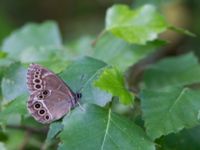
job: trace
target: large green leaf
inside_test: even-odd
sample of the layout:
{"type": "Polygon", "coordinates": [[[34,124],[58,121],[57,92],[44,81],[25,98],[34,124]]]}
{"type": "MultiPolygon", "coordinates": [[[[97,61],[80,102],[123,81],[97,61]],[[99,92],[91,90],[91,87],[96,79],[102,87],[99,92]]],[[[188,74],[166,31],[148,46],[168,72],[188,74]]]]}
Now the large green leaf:
{"type": "Polygon", "coordinates": [[[97,42],[94,49],[94,53],[92,56],[94,57],[102,60],[109,64],[111,64],[117,66],[123,71],[127,70],[127,68],[139,61],[139,60],[143,58],[154,51],[159,47],[163,45],[165,43],[158,41],[150,42],[145,45],[138,45],[130,44],[112,35],[107,33],[97,41],[97,42]]]}
{"type": "Polygon", "coordinates": [[[18,60],[18,58],[21,52],[28,48],[33,47],[56,47],[60,47],[61,45],[61,37],[59,32],[58,27],[56,23],[51,21],[49,21],[42,24],[28,24],[24,26],[20,29],[11,34],[9,37],[7,37],[3,43],[2,47],[3,51],[6,51],[9,55],[11,57],[18,60]]]}
{"type": "Polygon", "coordinates": [[[103,150],[117,150],[115,149],[124,150],[155,150],[154,143],[149,140],[144,133],[141,128],[136,125],[132,122],[125,118],[114,113],[109,109],[104,109],[94,105],[84,105],[84,110],[78,108],[74,111],[72,113],[69,117],[65,117],[63,121],[64,126],[64,130],[62,132],[60,136],[62,142],[59,146],[59,150],[64,150],[68,149],[79,150],[79,149],[86,150],[92,150],[96,149],[103,150]]]}
{"type": "Polygon", "coordinates": [[[180,132],[176,134],[170,134],[166,136],[164,136],[157,140],[157,144],[161,146],[163,150],[181,150],[198,150],[200,149],[200,145],[199,141],[200,137],[200,126],[198,126],[190,129],[185,129],[180,132]]]}
{"type": "Polygon", "coordinates": [[[13,64],[8,67],[2,80],[1,86],[2,90],[2,94],[4,99],[4,101],[9,101],[14,99],[25,92],[27,90],[26,85],[26,70],[20,63],[17,63],[13,64]]]}
{"type": "Polygon", "coordinates": [[[35,48],[37,47],[30,47],[25,50],[20,54],[19,59],[22,63],[38,63],[45,66],[46,67],[51,70],[52,70],[57,73],[61,72],[62,70],[66,68],[69,63],[68,53],[65,49],[61,48],[45,47],[41,47],[35,48]]]}
{"type": "Polygon", "coordinates": [[[125,81],[122,74],[115,68],[106,68],[102,73],[99,78],[99,79],[94,82],[95,86],[99,87],[101,89],[106,91],[110,93],[114,96],[118,96],[121,103],[126,104],[132,104],[133,102],[133,96],[128,90],[125,85],[125,81]]]}
{"type": "Polygon", "coordinates": [[[147,88],[151,88],[158,89],[175,86],[182,86],[200,82],[200,66],[198,63],[198,59],[194,56],[193,52],[188,54],[177,57],[165,59],[151,66],[145,71],[144,78],[145,84],[147,88]]]}
{"type": "Polygon", "coordinates": [[[163,135],[166,135],[173,132],[177,132],[184,128],[194,127],[200,123],[200,92],[198,91],[194,91],[187,88],[167,88],[165,89],[156,91],[150,90],[144,90],[141,95],[143,116],[147,133],[150,137],[154,139],[159,137],[163,135]]]}
{"type": "Polygon", "coordinates": [[[131,43],[142,44],[144,44],[148,41],[152,41],[156,39],[159,33],[160,33],[166,30],[169,26],[165,20],[163,16],[161,16],[159,12],[158,13],[153,5],[145,5],[142,7],[135,10],[131,10],[128,6],[124,5],[115,5],[108,9],[108,10],[106,14],[106,30],[111,32],[116,36],[121,38],[131,43]]]}
{"type": "Polygon", "coordinates": [[[47,140],[50,140],[54,138],[63,128],[63,124],[59,121],[55,122],[54,122],[50,124],[49,129],[47,136],[47,140]]]}
{"type": "Polygon", "coordinates": [[[66,46],[69,50],[68,55],[70,57],[72,57],[76,59],[80,57],[89,56],[91,56],[93,52],[93,48],[92,45],[93,37],[91,36],[86,35],[82,36],[70,42],[71,41],[67,42],[66,46]]]}
{"type": "Polygon", "coordinates": [[[97,104],[103,106],[108,102],[111,100],[111,95],[97,88],[93,85],[93,81],[97,79],[98,76],[103,70],[107,65],[107,64],[99,60],[89,57],[86,57],[82,58],[69,65],[69,67],[60,74],[60,75],[65,82],[72,88],[74,92],[81,92],[82,94],[81,102],[84,102],[97,104]]]}
{"type": "Polygon", "coordinates": [[[26,115],[27,113],[26,104],[28,96],[25,94],[18,96],[16,99],[10,102],[4,106],[2,111],[0,113],[0,122],[5,122],[10,118],[8,117],[12,117],[12,115],[17,115],[15,114],[22,115],[26,115]]]}

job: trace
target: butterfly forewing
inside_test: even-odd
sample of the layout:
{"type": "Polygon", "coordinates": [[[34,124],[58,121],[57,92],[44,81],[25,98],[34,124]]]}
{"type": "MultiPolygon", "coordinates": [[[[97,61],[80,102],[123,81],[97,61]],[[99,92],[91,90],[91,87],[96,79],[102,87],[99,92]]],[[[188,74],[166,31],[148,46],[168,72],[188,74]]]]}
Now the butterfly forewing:
{"type": "Polygon", "coordinates": [[[29,111],[36,120],[42,123],[49,123],[55,120],[59,119],[67,113],[68,113],[71,108],[73,107],[76,102],[76,97],[75,95],[69,87],[56,75],[52,72],[47,69],[42,67],[39,65],[35,64],[31,64],[28,70],[27,75],[27,84],[30,94],[31,94],[28,101],[28,109],[29,111]]]}

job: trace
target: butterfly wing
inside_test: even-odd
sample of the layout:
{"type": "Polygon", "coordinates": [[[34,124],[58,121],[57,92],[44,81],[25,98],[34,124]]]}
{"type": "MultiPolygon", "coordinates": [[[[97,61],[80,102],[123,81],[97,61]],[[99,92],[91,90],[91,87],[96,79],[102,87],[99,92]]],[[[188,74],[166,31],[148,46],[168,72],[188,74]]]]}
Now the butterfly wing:
{"type": "Polygon", "coordinates": [[[60,118],[67,113],[71,108],[75,106],[76,102],[76,100],[75,95],[67,85],[56,75],[52,72],[36,64],[31,64],[28,70],[27,77],[27,84],[30,94],[31,94],[28,101],[28,106],[27,106],[29,111],[36,120],[42,123],[47,123],[51,122],[60,118]]]}
{"type": "Polygon", "coordinates": [[[35,92],[36,91],[44,90],[45,89],[54,90],[58,90],[72,97],[74,97],[75,94],[72,91],[59,77],[52,72],[45,68],[40,66],[41,65],[35,64],[31,64],[28,69],[27,76],[27,84],[29,91],[31,94],[35,92]]]}
{"type": "Polygon", "coordinates": [[[42,123],[49,123],[55,120],[57,120],[59,119],[69,112],[69,111],[73,106],[72,101],[74,100],[69,98],[71,97],[66,97],[66,95],[59,91],[51,90],[50,89],[46,95],[47,90],[41,90],[43,91],[38,91],[31,95],[30,95],[27,106],[29,111],[36,120],[42,123]]]}

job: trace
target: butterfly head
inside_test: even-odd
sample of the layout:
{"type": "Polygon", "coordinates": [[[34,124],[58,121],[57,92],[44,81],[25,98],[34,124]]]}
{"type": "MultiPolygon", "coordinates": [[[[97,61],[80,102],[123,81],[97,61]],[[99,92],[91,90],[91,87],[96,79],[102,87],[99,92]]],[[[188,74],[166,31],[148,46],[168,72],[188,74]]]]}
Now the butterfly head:
{"type": "Polygon", "coordinates": [[[78,102],[79,98],[80,100],[82,96],[82,93],[75,93],[75,98],[78,102]]]}

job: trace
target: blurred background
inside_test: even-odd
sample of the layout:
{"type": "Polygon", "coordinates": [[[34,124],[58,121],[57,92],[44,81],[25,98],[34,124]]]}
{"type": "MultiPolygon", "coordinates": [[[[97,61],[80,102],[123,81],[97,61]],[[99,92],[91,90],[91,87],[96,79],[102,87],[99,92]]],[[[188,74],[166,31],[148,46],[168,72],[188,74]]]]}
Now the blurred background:
{"type": "MultiPolygon", "coordinates": [[[[83,36],[96,36],[104,27],[104,21],[106,9],[112,5],[118,3],[124,3],[129,5],[133,7],[137,7],[138,5],[142,5],[148,2],[144,0],[86,0],[83,1],[79,0],[22,0],[0,0],[0,42],[14,30],[29,22],[42,22],[48,20],[54,20],[58,22],[65,43],[74,39],[79,38],[83,36]]],[[[170,23],[174,25],[179,27],[183,27],[188,29],[197,35],[200,33],[200,20],[199,16],[200,10],[200,1],[196,0],[149,0],[148,3],[152,3],[157,6],[162,13],[163,13],[170,23]]],[[[198,50],[200,49],[198,45],[199,37],[195,38],[187,37],[186,40],[184,35],[184,42],[179,45],[180,51],[187,50],[195,50],[199,54],[198,50]]],[[[173,32],[169,32],[162,35],[165,39],[175,42],[180,39],[183,35],[178,34],[173,32]]]]}
{"type": "MultiPolygon", "coordinates": [[[[38,23],[43,22],[47,20],[53,20],[57,22],[60,28],[61,33],[63,37],[65,45],[79,39],[88,37],[94,39],[104,28],[105,18],[105,14],[107,9],[114,4],[121,3],[126,4],[132,7],[137,7],[149,3],[153,4],[158,7],[158,8],[168,21],[171,24],[178,27],[182,27],[196,34],[196,38],[174,32],[169,31],[162,34],[161,37],[166,40],[170,42],[169,46],[166,46],[164,52],[160,57],[165,57],[169,55],[178,55],[190,51],[194,51],[199,58],[200,56],[200,45],[199,47],[200,39],[199,35],[200,33],[200,0],[148,0],[148,2],[145,0],[0,0],[0,45],[6,37],[10,35],[12,31],[21,27],[27,23],[34,22],[38,23]]],[[[159,143],[161,143],[165,140],[170,143],[171,141],[173,143],[179,136],[183,135],[176,144],[183,144],[184,137],[189,137],[188,143],[196,144],[198,150],[199,146],[200,148],[198,139],[200,134],[192,134],[198,131],[199,133],[199,127],[187,131],[183,131],[177,135],[173,134],[168,136],[164,139],[164,137],[160,139],[159,143]]],[[[129,76],[131,78],[136,80],[139,75],[132,71],[129,76]]],[[[136,68],[141,66],[137,64],[130,69],[134,70],[138,70],[136,68]]],[[[16,143],[18,137],[13,138],[13,143],[16,143]]],[[[128,83],[133,84],[135,82],[130,79],[128,83]]],[[[5,139],[2,134],[0,138],[5,139]]],[[[184,150],[184,144],[182,148],[184,150]]]]}
{"type": "Polygon", "coordinates": [[[83,0],[85,1],[77,0],[56,0],[58,1],[52,0],[20,0],[22,1],[14,0],[0,0],[0,39],[3,39],[7,35],[13,30],[23,25],[28,22],[42,22],[48,20],[54,20],[58,22],[63,36],[66,38],[70,39],[78,37],[82,35],[87,35],[97,33],[104,27],[104,22],[105,12],[108,7],[115,3],[123,3],[130,4],[133,2],[130,0],[83,0]]]}

